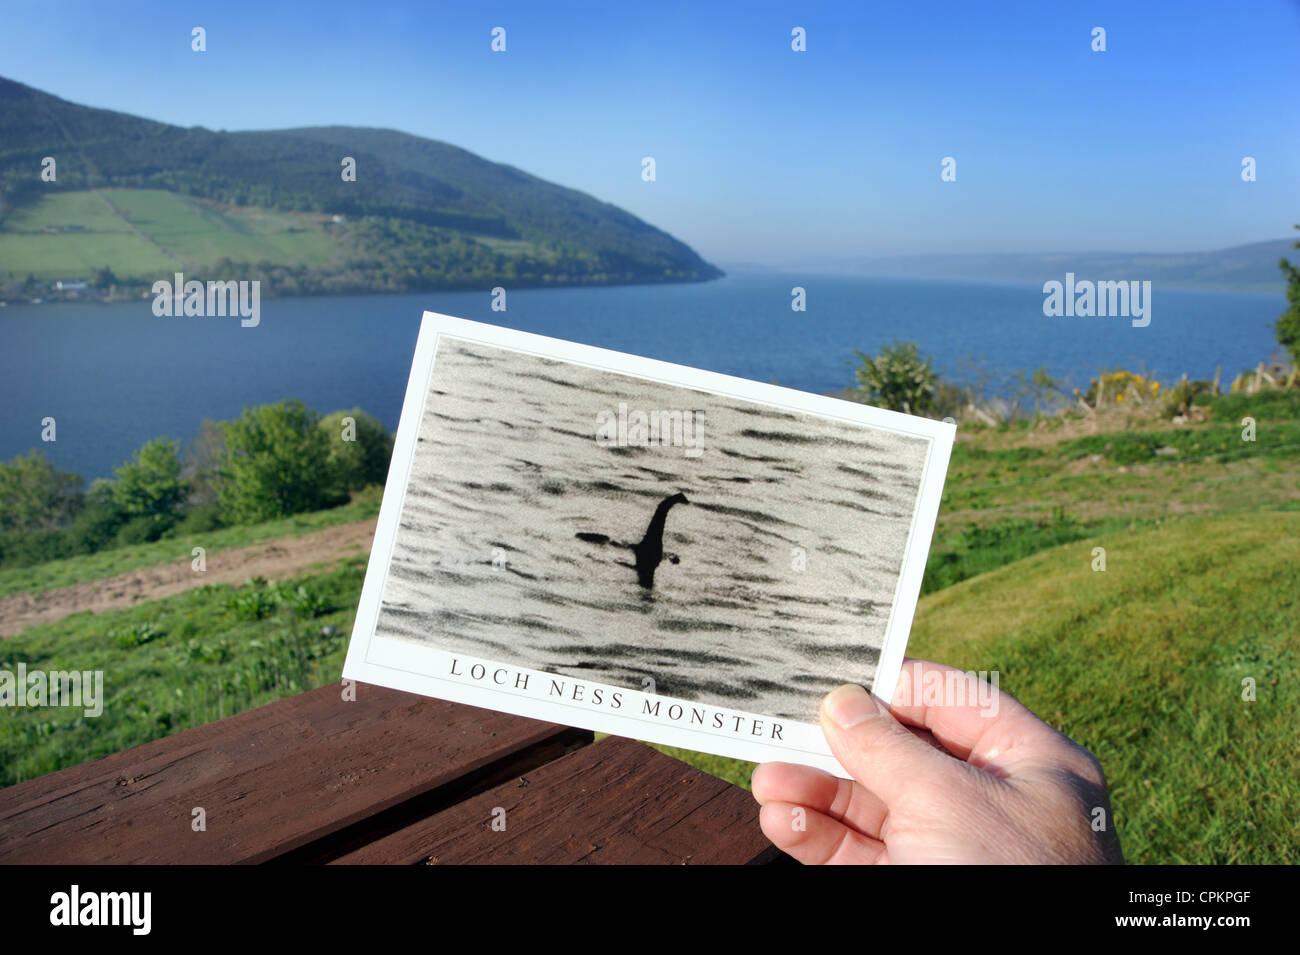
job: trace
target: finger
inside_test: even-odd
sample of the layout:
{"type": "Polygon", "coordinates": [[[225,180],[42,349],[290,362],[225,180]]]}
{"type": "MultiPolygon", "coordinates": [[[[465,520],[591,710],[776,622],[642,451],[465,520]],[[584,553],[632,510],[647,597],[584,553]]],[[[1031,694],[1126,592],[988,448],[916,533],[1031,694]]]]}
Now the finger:
{"type": "Polygon", "coordinates": [[[779,802],[765,804],[760,811],[760,825],[764,833],[772,843],[804,864],[876,864],[886,861],[886,853],[884,844],[858,832],[839,821],[810,808],[779,802]]]}
{"type": "Polygon", "coordinates": [[[952,784],[954,772],[960,767],[952,757],[930,745],[897,720],[882,703],[860,686],[846,685],[838,688],[824,699],[821,711],[821,723],[830,748],[845,770],[888,808],[892,806],[905,792],[952,784]]]}
{"type": "Polygon", "coordinates": [[[773,762],[759,765],[752,776],[752,791],[759,804],[777,802],[804,806],[843,822],[864,835],[878,839],[887,811],[883,802],[867,789],[851,780],[840,778],[814,768],[793,764],[773,762]]]}
{"type": "Polygon", "coordinates": [[[901,722],[926,729],[953,755],[998,775],[1010,775],[1026,762],[1041,763],[1044,757],[1074,759],[1074,754],[1065,752],[1077,748],[1064,737],[1008,693],[970,673],[932,662],[907,659],[902,666],[890,709],[901,722]]]}

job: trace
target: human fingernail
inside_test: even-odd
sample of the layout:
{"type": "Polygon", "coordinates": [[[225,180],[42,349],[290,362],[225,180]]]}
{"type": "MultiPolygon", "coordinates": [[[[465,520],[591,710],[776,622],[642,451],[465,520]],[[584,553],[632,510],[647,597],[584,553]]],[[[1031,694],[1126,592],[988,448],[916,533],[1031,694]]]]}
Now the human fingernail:
{"type": "Polygon", "coordinates": [[[880,707],[872,695],[859,685],[849,684],[840,687],[830,693],[826,698],[823,705],[827,715],[837,725],[843,729],[848,729],[881,712],[880,707]]]}

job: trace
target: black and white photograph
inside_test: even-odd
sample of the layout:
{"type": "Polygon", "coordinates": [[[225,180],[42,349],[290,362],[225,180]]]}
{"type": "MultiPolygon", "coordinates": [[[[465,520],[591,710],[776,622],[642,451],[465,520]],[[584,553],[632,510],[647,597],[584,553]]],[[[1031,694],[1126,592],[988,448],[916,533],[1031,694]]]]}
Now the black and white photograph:
{"type": "MultiPolygon", "coordinates": [[[[946,425],[746,381],[734,393],[684,384],[693,377],[720,378],[686,368],[673,375],[629,373],[637,360],[593,349],[585,362],[549,355],[536,336],[426,314],[424,334],[437,336],[428,370],[418,355],[412,377],[419,418],[401,422],[394,468],[401,468],[402,431],[415,434],[407,473],[391,474],[380,524],[396,519],[372,637],[452,654],[447,676],[513,690],[518,670],[570,678],[611,706],[615,689],[639,693],[635,703],[620,693],[616,708],[675,724],[779,743],[790,742],[790,724],[815,724],[821,698],[846,681],[873,688],[886,644],[916,599],[900,587],[911,543],[931,531],[917,516],[925,480],[946,425]],[[474,680],[467,660],[507,666],[474,680]],[[871,426],[862,420],[863,411],[898,420],[871,426]],[[645,706],[642,695],[694,706],[645,706]],[[739,391],[769,391],[769,401],[755,401],[739,391]],[[805,410],[803,398],[827,407],[829,413],[805,410]]],[[[574,700],[564,681],[550,694],[574,700]]],[[[366,639],[361,617],[353,640],[366,639]]]]}

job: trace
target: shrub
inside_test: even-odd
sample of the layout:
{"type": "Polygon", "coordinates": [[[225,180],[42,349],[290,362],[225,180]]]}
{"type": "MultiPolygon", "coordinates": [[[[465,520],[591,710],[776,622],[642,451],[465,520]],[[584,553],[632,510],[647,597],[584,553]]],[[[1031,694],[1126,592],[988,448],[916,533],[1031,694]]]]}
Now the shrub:
{"type": "Polygon", "coordinates": [[[0,530],[50,530],[66,525],[80,510],[84,502],[82,490],[83,480],[79,475],[58,470],[47,459],[43,450],[38,448],[0,464],[0,530]]]}
{"type": "Polygon", "coordinates": [[[120,509],[113,496],[111,482],[99,480],[92,485],[83,509],[66,533],[69,539],[70,550],[75,553],[93,553],[111,544],[127,519],[127,515],[120,509]]]}
{"type": "Polygon", "coordinates": [[[337,502],[347,501],[349,493],[376,484],[385,484],[394,439],[378,420],[358,408],[348,411],[338,411],[321,419],[318,426],[326,437],[328,448],[328,464],[331,478],[330,499],[337,502]]]}
{"type": "Polygon", "coordinates": [[[223,526],[220,517],[220,508],[215,505],[200,505],[187,508],[183,511],[181,517],[164,536],[169,537],[178,537],[204,533],[215,530],[223,526]]]}
{"type": "Polygon", "coordinates": [[[148,442],[135,453],[132,460],[115,468],[117,479],[112,486],[112,497],[121,511],[131,517],[162,515],[168,515],[181,506],[188,493],[187,485],[180,478],[181,467],[177,443],[168,439],[160,438],[148,442]]]}
{"type": "Polygon", "coordinates": [[[1165,417],[1171,418],[1177,415],[1186,415],[1192,405],[1208,405],[1216,394],[1214,383],[1210,381],[1190,381],[1184,380],[1179,382],[1165,394],[1162,411],[1165,417]]]}
{"type": "Polygon", "coordinates": [[[1097,378],[1091,380],[1089,388],[1083,396],[1085,402],[1096,407],[1100,396],[1101,403],[1118,404],[1132,403],[1143,404],[1156,399],[1160,396],[1161,386],[1159,382],[1141,375],[1120,369],[1112,372],[1103,373],[1097,378]]]}
{"type": "Polygon", "coordinates": [[[896,411],[919,415],[928,413],[935,407],[936,379],[929,357],[922,357],[914,343],[896,342],[882,348],[879,355],[873,357],[861,352],[855,352],[862,363],[854,374],[859,386],[851,391],[858,400],[896,411]]]}
{"type": "Polygon", "coordinates": [[[156,541],[162,537],[175,523],[175,516],[168,514],[152,514],[132,517],[121,526],[116,535],[115,542],[117,546],[128,546],[156,541]]]}
{"type": "Polygon", "coordinates": [[[328,464],[330,448],[326,434],[318,427],[319,415],[299,401],[283,401],[275,404],[246,408],[240,418],[223,423],[226,451],[219,474],[218,491],[222,519],[229,524],[255,523],[323,507],[330,498],[332,482],[328,464]]]}
{"type": "MultiPolygon", "coordinates": [[[[1288,307],[1278,318],[1274,327],[1276,338],[1279,344],[1288,351],[1292,364],[1296,367],[1300,367],[1300,269],[1293,265],[1285,257],[1278,262],[1286,283],[1286,292],[1288,307]]],[[[1300,242],[1296,242],[1293,247],[1300,249],[1300,242]]],[[[1294,227],[1300,230],[1300,224],[1294,227]]]]}
{"type": "Polygon", "coordinates": [[[227,606],[238,618],[250,620],[258,620],[269,616],[275,611],[277,604],[276,595],[265,587],[254,584],[233,593],[228,599],[227,606]]]}

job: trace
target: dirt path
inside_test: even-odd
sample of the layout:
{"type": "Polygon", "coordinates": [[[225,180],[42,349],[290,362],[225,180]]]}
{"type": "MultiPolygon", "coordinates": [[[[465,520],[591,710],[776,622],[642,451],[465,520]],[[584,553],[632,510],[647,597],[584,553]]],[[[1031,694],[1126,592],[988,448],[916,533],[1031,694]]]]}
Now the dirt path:
{"type": "Polygon", "coordinates": [[[373,518],[339,525],[296,537],[277,538],[244,547],[206,553],[206,571],[194,572],[189,556],[171,564],[143,568],[110,578],[83,582],[38,594],[22,593],[0,598],[0,638],[14,636],[33,626],[56,621],[72,613],[89,610],[95,613],[128,607],[141,602],[158,599],[209,584],[240,584],[250,577],[262,576],[272,581],[298,576],[314,565],[369,553],[377,521],[373,518]]]}

